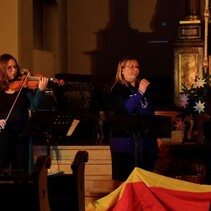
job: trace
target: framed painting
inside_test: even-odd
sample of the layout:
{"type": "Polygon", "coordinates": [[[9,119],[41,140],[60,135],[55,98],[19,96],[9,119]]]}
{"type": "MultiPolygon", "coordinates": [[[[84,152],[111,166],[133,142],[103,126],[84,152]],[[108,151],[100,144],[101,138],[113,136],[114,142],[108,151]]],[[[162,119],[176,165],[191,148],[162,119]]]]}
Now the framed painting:
{"type": "Polygon", "coordinates": [[[201,74],[199,70],[199,54],[197,53],[185,53],[183,54],[179,54],[179,71],[178,78],[179,92],[183,91],[182,90],[182,84],[186,86],[189,90],[194,83],[196,76],[200,78],[201,74]]]}

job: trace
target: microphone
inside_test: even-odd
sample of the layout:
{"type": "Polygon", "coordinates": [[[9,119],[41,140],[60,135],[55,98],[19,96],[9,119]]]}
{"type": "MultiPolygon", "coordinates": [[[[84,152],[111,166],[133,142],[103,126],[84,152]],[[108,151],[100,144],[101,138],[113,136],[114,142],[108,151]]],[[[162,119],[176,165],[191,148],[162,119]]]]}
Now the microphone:
{"type": "MultiPolygon", "coordinates": [[[[142,76],[137,76],[136,79],[139,84],[141,80],[145,78],[140,77],[142,76]]],[[[151,88],[151,84],[150,83],[147,87],[148,89],[151,88]]]]}

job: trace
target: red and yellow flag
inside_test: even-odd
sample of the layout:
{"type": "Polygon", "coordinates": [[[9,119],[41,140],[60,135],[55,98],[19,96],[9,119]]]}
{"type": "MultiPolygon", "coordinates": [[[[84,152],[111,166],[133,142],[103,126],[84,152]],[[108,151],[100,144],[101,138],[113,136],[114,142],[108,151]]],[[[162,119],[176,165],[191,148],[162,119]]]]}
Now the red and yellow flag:
{"type": "Polygon", "coordinates": [[[211,197],[211,185],[207,185],[197,184],[176,179],[164,176],[151,172],[139,168],[135,168],[126,181],[120,186],[115,190],[106,196],[92,203],[91,202],[86,204],[86,211],[190,211],[208,211],[210,207],[211,197]]]}

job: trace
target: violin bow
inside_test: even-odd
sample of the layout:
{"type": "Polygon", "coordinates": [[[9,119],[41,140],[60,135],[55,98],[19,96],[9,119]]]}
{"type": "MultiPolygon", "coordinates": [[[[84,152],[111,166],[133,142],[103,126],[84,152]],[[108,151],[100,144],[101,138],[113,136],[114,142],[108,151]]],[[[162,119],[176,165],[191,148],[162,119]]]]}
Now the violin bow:
{"type": "MultiPolygon", "coordinates": [[[[11,107],[9,111],[5,120],[7,123],[8,118],[9,118],[14,107],[16,103],[18,98],[19,98],[21,92],[26,82],[27,78],[29,74],[29,71],[26,76],[20,89],[11,107]]],[[[2,129],[3,128],[0,128],[0,133],[2,129]]]]}

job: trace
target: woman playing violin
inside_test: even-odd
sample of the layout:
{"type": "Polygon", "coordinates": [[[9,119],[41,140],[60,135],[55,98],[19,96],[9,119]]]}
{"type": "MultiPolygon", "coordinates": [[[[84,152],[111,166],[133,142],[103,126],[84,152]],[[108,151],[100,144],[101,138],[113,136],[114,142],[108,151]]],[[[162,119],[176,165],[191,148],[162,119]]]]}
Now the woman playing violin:
{"type": "Polygon", "coordinates": [[[18,89],[13,89],[11,85],[15,80],[21,76],[19,66],[16,60],[12,55],[8,54],[2,54],[0,57],[0,170],[9,168],[16,169],[21,169],[27,173],[28,171],[29,149],[29,138],[23,135],[23,131],[27,122],[28,122],[30,115],[30,111],[36,111],[41,103],[44,97],[44,92],[47,86],[48,82],[48,78],[44,77],[39,77],[38,85],[36,89],[32,89],[25,86],[18,89]]]}

